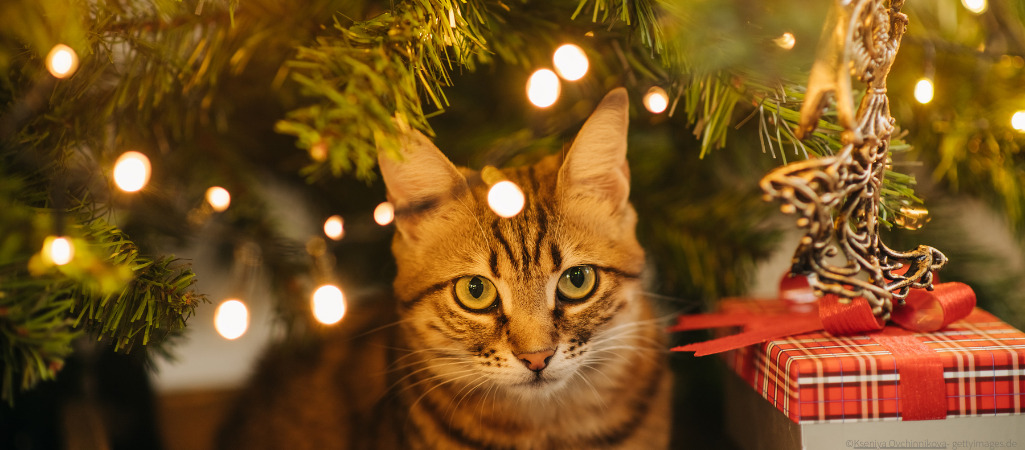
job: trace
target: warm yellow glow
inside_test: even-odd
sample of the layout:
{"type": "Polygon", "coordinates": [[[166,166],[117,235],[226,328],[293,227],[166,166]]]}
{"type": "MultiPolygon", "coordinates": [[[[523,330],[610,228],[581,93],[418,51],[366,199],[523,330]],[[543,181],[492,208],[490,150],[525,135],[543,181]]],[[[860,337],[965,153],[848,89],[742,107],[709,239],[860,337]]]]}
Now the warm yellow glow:
{"type": "Polygon", "coordinates": [[[141,190],[149,180],[151,168],[150,161],[144,154],[133,151],[129,151],[121,155],[115,163],[113,174],[115,184],[121,189],[127,192],[135,192],[141,190]]]}
{"type": "Polygon", "coordinates": [[[916,84],[914,90],[914,96],[917,101],[922,104],[928,104],[933,99],[934,93],[934,87],[932,81],[928,78],[922,77],[916,84]]]}
{"type": "Polygon", "coordinates": [[[553,55],[553,62],[557,73],[564,79],[568,81],[575,81],[580,79],[587,73],[589,66],[589,62],[587,56],[580,47],[573,44],[564,44],[557,49],[553,55]]]}
{"type": "Polygon", "coordinates": [[[206,192],[206,200],[216,212],[223,212],[230,206],[231,198],[229,191],[222,187],[218,186],[212,186],[206,192]]]}
{"type": "Polygon", "coordinates": [[[55,77],[60,79],[65,78],[73,74],[77,68],[78,64],[78,58],[76,52],[69,46],[62,44],[56,44],[48,54],[46,60],[46,66],[49,72],[55,77]]]}
{"type": "Polygon", "coordinates": [[[215,313],[214,323],[216,331],[225,339],[232,340],[239,338],[246,332],[249,324],[249,313],[244,303],[236,299],[230,299],[221,303],[218,307],[215,313]]]}
{"type": "Polygon", "coordinates": [[[340,240],[344,234],[344,223],[342,218],[337,215],[333,215],[324,222],[323,230],[326,236],[333,240],[340,240]]]}
{"type": "Polygon", "coordinates": [[[59,266],[67,264],[74,258],[74,248],[72,243],[67,237],[55,237],[53,238],[48,238],[44,244],[44,255],[54,264],[59,266]]]}
{"type": "Polygon", "coordinates": [[[510,218],[515,216],[521,212],[525,203],[525,198],[523,193],[519,187],[514,183],[510,181],[500,181],[492,186],[488,193],[488,203],[490,208],[499,216],[505,218],[510,218]]]}
{"type": "Polygon", "coordinates": [[[333,285],[321,285],[314,293],[312,297],[312,308],[315,319],[322,324],[329,325],[337,323],[343,318],[346,311],[346,305],[344,295],[340,289],[333,285]]]}
{"type": "Polygon", "coordinates": [[[668,106],[668,96],[665,90],[657,86],[653,86],[648,91],[643,98],[643,103],[646,109],[654,114],[658,114],[664,112],[668,106]]]}
{"type": "Polygon", "coordinates": [[[1011,122],[1012,128],[1018,131],[1025,132],[1025,110],[1021,110],[1016,112],[1012,115],[1011,122]]]}
{"type": "Polygon", "coordinates": [[[548,69],[541,69],[534,72],[529,79],[527,83],[527,94],[529,101],[537,107],[544,108],[551,106],[557,101],[560,94],[561,85],[557,75],[552,71],[548,69]]]}
{"type": "Polygon", "coordinates": [[[794,35],[790,32],[784,32],[781,36],[773,40],[775,44],[782,48],[786,50],[790,50],[795,46],[796,40],[794,35]]]}
{"type": "Polygon", "coordinates": [[[394,219],[394,206],[388,202],[382,202],[374,209],[374,218],[375,222],[382,226],[390,224],[394,219]]]}
{"type": "Polygon", "coordinates": [[[319,141],[311,146],[309,150],[310,156],[314,161],[323,162],[328,159],[328,147],[323,141],[319,141]]]}
{"type": "Polygon", "coordinates": [[[980,14],[984,12],[988,6],[987,0],[961,0],[963,6],[969,11],[975,14],[980,14]]]}

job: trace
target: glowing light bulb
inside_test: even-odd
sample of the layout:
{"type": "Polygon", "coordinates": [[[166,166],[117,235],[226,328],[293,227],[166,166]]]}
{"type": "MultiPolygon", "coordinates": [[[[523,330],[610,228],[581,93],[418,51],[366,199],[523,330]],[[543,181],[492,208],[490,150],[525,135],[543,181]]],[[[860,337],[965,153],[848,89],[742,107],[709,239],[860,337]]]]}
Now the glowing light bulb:
{"type": "Polygon", "coordinates": [[[795,36],[790,32],[784,32],[782,35],[774,39],[773,42],[778,46],[786,50],[790,50],[794,48],[796,41],[795,36]]]}
{"type": "Polygon", "coordinates": [[[124,191],[129,192],[136,192],[142,189],[148,182],[150,175],[151,167],[149,159],[143,154],[132,150],[121,155],[115,163],[113,174],[115,184],[124,191]]]}
{"type": "Polygon", "coordinates": [[[326,325],[334,324],[338,322],[344,317],[346,310],[346,304],[344,295],[340,289],[336,286],[327,284],[317,288],[312,297],[312,307],[314,318],[319,322],[326,325]]]}
{"type": "Polygon", "coordinates": [[[311,146],[309,150],[309,154],[313,160],[319,162],[323,162],[327,160],[329,155],[327,144],[322,141],[319,141],[311,146]]]}
{"type": "Polygon", "coordinates": [[[249,323],[249,314],[247,308],[244,303],[236,299],[230,299],[221,303],[218,307],[215,313],[214,323],[216,331],[225,339],[232,340],[239,338],[247,331],[249,323]]]}
{"type": "Polygon", "coordinates": [[[337,215],[333,215],[324,222],[323,229],[326,236],[333,240],[340,240],[344,234],[344,223],[342,218],[337,215]]]}
{"type": "Polygon", "coordinates": [[[515,216],[521,212],[525,204],[525,198],[523,193],[519,187],[514,183],[510,181],[500,181],[492,186],[488,193],[488,203],[490,208],[499,216],[505,218],[510,218],[515,216]]]}
{"type": "Polygon", "coordinates": [[[987,0],[961,0],[962,5],[969,11],[975,14],[981,14],[987,9],[988,5],[987,0]]]}
{"type": "Polygon", "coordinates": [[[932,81],[926,77],[922,77],[916,84],[914,90],[914,96],[917,101],[922,104],[928,104],[933,99],[934,93],[934,87],[932,81]]]}
{"type": "Polygon", "coordinates": [[[587,73],[589,66],[589,62],[587,56],[580,47],[573,44],[564,44],[557,49],[553,55],[553,61],[555,69],[559,76],[568,81],[575,81],[580,79],[587,73]]]}
{"type": "Polygon", "coordinates": [[[390,224],[394,219],[394,206],[389,202],[381,202],[375,209],[373,214],[375,222],[382,226],[390,224]]]}
{"type": "Polygon", "coordinates": [[[668,96],[665,90],[657,86],[652,86],[647,92],[643,98],[643,104],[647,110],[655,114],[659,114],[665,111],[668,106],[668,96]]]}
{"type": "Polygon", "coordinates": [[[554,104],[560,95],[561,85],[557,75],[552,71],[548,69],[541,69],[534,72],[528,80],[527,85],[527,96],[530,102],[536,106],[541,108],[545,108],[554,104]]]}
{"type": "Polygon", "coordinates": [[[46,66],[51,75],[59,79],[65,78],[73,74],[78,66],[78,58],[76,52],[70,47],[64,44],[57,44],[49,52],[46,59],[46,66]]]}
{"type": "Polygon", "coordinates": [[[216,212],[223,212],[229,207],[231,200],[231,195],[225,188],[218,186],[212,186],[206,192],[206,200],[216,212]]]}
{"type": "Polygon", "coordinates": [[[1011,126],[1016,130],[1021,132],[1025,132],[1025,110],[1021,110],[1016,112],[1012,115],[1011,122],[1011,126]]]}
{"type": "Polygon", "coordinates": [[[59,266],[68,264],[74,258],[74,248],[72,242],[67,238],[62,236],[60,237],[48,238],[44,244],[44,253],[49,260],[54,264],[59,266]]]}

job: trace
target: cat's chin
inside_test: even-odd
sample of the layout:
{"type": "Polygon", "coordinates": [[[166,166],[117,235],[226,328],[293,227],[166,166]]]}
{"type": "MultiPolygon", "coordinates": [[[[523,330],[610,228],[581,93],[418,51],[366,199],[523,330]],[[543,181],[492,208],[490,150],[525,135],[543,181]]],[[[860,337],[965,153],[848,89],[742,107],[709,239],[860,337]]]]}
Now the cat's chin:
{"type": "Polygon", "coordinates": [[[564,377],[555,377],[542,375],[540,376],[533,376],[527,379],[512,383],[507,386],[508,390],[524,397],[545,397],[555,393],[566,387],[568,378],[564,377]]]}

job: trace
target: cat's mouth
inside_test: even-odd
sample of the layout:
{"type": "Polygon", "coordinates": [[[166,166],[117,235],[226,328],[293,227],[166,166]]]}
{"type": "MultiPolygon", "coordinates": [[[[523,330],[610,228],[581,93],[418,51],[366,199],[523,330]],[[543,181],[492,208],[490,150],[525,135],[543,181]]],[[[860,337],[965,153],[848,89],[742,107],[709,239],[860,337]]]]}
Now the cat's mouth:
{"type": "Polygon", "coordinates": [[[518,385],[530,388],[538,388],[554,383],[556,380],[544,375],[542,372],[539,372],[534,374],[532,378],[524,382],[518,383],[518,385]]]}

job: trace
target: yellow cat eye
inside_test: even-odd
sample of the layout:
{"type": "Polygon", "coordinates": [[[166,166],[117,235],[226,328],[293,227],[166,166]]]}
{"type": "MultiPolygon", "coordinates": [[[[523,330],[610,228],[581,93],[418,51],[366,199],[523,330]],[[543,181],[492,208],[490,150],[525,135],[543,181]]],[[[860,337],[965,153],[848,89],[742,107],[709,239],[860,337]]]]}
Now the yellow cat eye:
{"type": "Polygon", "coordinates": [[[483,312],[490,309],[497,304],[497,291],[493,283],[485,277],[479,276],[465,276],[458,279],[455,284],[454,289],[455,296],[458,302],[465,308],[474,312],[483,312]]]}
{"type": "Polygon", "coordinates": [[[558,281],[557,286],[557,294],[561,300],[571,302],[577,302],[586,298],[592,294],[597,283],[597,275],[593,267],[588,265],[581,265],[572,267],[563,272],[558,281]]]}

